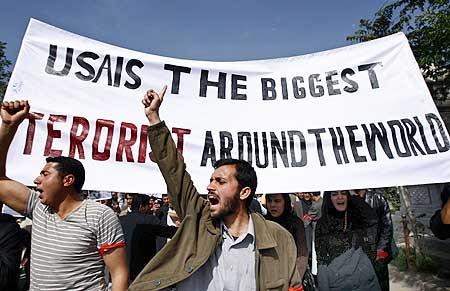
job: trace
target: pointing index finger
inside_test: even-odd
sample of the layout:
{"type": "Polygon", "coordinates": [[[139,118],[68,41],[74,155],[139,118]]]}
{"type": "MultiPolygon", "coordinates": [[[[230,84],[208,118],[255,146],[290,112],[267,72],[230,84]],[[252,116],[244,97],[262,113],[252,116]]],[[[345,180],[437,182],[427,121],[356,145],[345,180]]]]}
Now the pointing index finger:
{"type": "Polygon", "coordinates": [[[164,86],[159,94],[159,95],[161,99],[161,101],[162,101],[164,97],[168,87],[169,86],[165,85],[164,86]]]}

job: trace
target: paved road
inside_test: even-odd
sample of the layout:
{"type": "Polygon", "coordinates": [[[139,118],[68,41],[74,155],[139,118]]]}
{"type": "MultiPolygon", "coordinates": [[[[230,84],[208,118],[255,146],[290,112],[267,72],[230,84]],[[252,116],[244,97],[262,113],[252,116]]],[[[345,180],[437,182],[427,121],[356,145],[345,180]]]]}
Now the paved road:
{"type": "Polygon", "coordinates": [[[422,291],[450,291],[450,277],[446,280],[440,278],[435,275],[427,274],[422,274],[410,272],[402,272],[398,271],[395,267],[390,265],[389,267],[390,279],[390,291],[408,291],[413,290],[422,291]]]}

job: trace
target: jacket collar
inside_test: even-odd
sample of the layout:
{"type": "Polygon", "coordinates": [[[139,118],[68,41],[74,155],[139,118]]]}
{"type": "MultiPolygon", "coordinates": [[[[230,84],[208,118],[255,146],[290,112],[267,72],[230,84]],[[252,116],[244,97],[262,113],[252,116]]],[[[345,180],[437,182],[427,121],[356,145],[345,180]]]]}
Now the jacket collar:
{"type": "Polygon", "coordinates": [[[253,222],[254,226],[255,240],[256,249],[260,250],[265,249],[273,248],[277,246],[277,244],[275,240],[271,234],[271,232],[267,231],[268,225],[267,227],[267,222],[260,214],[252,212],[251,215],[253,222]]]}

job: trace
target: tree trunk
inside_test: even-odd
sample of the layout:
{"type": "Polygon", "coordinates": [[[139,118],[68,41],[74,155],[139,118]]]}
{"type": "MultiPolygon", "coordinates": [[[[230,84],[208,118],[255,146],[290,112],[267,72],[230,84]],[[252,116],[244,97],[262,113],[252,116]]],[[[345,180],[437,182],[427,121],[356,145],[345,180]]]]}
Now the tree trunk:
{"type": "Polygon", "coordinates": [[[404,203],[405,208],[407,217],[411,224],[410,228],[413,233],[414,243],[415,252],[416,256],[421,254],[421,248],[419,240],[419,238],[416,227],[416,218],[411,206],[411,197],[406,187],[400,186],[398,188],[401,197],[404,203]]]}

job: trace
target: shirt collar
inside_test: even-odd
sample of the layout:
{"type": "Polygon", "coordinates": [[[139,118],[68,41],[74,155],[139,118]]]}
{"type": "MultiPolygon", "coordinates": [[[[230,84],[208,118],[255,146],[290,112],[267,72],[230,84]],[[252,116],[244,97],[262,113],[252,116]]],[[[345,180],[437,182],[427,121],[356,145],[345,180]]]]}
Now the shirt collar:
{"type": "MultiPolygon", "coordinates": [[[[248,235],[250,235],[253,239],[254,242],[255,233],[254,235],[254,227],[252,217],[249,213],[249,219],[247,231],[240,236],[240,237],[244,238],[248,235]]],[[[221,227],[221,231],[222,235],[226,235],[227,234],[231,237],[230,233],[229,235],[229,230],[228,228],[223,221],[222,219],[220,222],[221,227]]]]}

